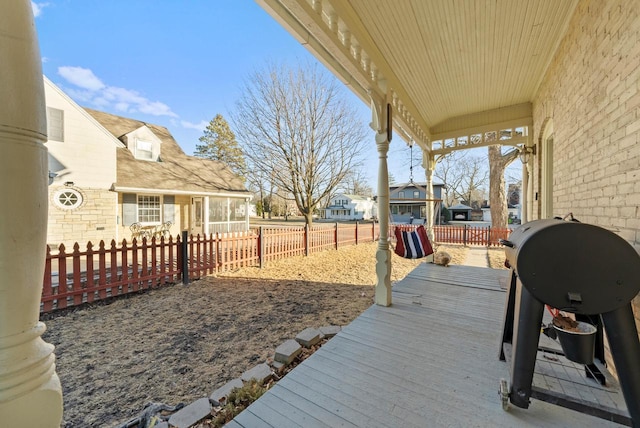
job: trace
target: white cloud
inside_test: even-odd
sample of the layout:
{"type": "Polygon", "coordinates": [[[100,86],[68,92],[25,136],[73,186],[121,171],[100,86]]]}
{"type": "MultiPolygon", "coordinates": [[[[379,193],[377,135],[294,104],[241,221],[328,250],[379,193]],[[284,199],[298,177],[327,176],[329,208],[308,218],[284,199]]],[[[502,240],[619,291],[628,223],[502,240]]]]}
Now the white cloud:
{"type": "Polygon", "coordinates": [[[66,66],[58,68],[58,73],[70,83],[81,88],[93,91],[101,90],[105,87],[104,83],[97,78],[90,69],[86,69],[81,67],[76,67],[66,66]]]}
{"type": "Polygon", "coordinates": [[[84,89],[70,88],[65,88],[65,92],[73,99],[77,102],[85,103],[100,104],[105,105],[105,103],[100,103],[98,98],[95,96],[95,92],[88,90],[84,89]]]}
{"type": "Polygon", "coordinates": [[[32,1],[31,3],[33,14],[35,18],[41,16],[43,8],[49,6],[49,3],[36,3],[32,1]]]}
{"type": "Polygon", "coordinates": [[[126,112],[128,111],[130,106],[128,103],[121,102],[114,105],[115,109],[119,111],[126,112]]]}
{"type": "Polygon", "coordinates": [[[111,108],[123,113],[133,113],[138,112],[158,116],[178,117],[171,109],[168,105],[158,101],[151,101],[136,91],[124,88],[106,85],[89,69],[78,67],[67,66],[63,67],[59,67],[58,72],[67,82],[78,88],[65,89],[75,100],[91,104],[105,110],[111,108]]]}
{"type": "Polygon", "coordinates": [[[103,92],[103,96],[107,99],[114,101],[132,103],[136,104],[141,103],[147,101],[144,97],[140,96],[136,91],[130,90],[124,88],[116,87],[107,87],[103,92]]]}
{"type": "Polygon", "coordinates": [[[190,129],[194,129],[200,131],[202,131],[208,126],[208,122],[204,120],[198,123],[193,123],[186,121],[182,120],[181,123],[182,127],[190,129]]]}
{"type": "Polygon", "coordinates": [[[168,116],[177,117],[177,115],[171,111],[170,107],[163,103],[159,102],[146,102],[148,103],[140,104],[138,108],[141,112],[157,116],[168,116]]]}

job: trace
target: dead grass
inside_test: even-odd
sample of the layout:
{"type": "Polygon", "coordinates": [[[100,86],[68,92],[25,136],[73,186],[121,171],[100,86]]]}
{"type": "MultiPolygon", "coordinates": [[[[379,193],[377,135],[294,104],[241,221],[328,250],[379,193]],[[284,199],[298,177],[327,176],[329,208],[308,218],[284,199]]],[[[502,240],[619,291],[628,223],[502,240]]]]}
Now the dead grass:
{"type": "MultiPolygon", "coordinates": [[[[62,382],[64,398],[64,427],[108,427],[120,424],[135,416],[150,402],[161,402],[169,405],[186,404],[208,395],[215,389],[248,369],[272,356],[275,347],[307,327],[319,327],[325,325],[346,325],[372,304],[376,280],[375,267],[376,242],[319,253],[308,257],[295,257],[268,264],[264,269],[247,268],[194,282],[188,286],[173,285],[103,303],[46,316],[47,330],[43,338],[56,346],[57,370],[62,382]]],[[[424,261],[404,259],[393,254],[392,282],[400,280],[424,261]]],[[[450,252],[454,265],[463,263],[468,248],[458,246],[440,246],[438,250],[450,252]]]]}
{"type": "Polygon", "coordinates": [[[489,248],[488,251],[489,267],[493,269],[507,269],[504,264],[506,259],[504,249],[500,248],[489,248]]]}

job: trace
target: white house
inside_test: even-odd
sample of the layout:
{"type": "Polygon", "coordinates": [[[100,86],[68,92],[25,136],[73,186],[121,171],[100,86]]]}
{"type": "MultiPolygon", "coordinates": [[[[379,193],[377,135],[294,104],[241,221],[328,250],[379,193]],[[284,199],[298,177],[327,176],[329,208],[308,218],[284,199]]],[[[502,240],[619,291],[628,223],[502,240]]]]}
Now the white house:
{"type": "Polygon", "coordinates": [[[117,227],[117,205],[118,195],[109,190],[117,178],[116,152],[126,146],[94,119],[94,118],[47,78],[44,76],[44,83],[48,129],[48,139],[46,146],[48,150],[49,189],[49,205],[47,243],[54,246],[64,243],[68,247],[77,241],[82,244],[87,242],[119,238],[117,227]]]}
{"type": "Polygon", "coordinates": [[[337,220],[368,220],[375,216],[375,203],[371,197],[366,197],[357,195],[343,194],[338,194],[329,201],[329,206],[325,208],[323,218],[337,220]]]}
{"type": "Polygon", "coordinates": [[[194,234],[248,230],[249,211],[248,206],[251,196],[240,179],[223,163],[186,155],[166,128],[159,126],[90,109],[82,108],[46,77],[44,83],[48,124],[48,135],[49,205],[47,243],[54,248],[63,242],[69,251],[76,241],[83,248],[89,240],[95,245],[102,239],[107,243],[114,239],[118,242],[133,238],[131,227],[134,223],[150,230],[170,224],[168,232],[174,236],[184,230],[194,234]]]}
{"type": "MultiPolygon", "coordinates": [[[[513,207],[508,207],[508,217],[510,222],[516,221],[518,222],[521,218],[521,207],[519,204],[513,207]]],[[[483,221],[488,222],[492,221],[490,208],[482,208],[483,217],[483,221]]]]}

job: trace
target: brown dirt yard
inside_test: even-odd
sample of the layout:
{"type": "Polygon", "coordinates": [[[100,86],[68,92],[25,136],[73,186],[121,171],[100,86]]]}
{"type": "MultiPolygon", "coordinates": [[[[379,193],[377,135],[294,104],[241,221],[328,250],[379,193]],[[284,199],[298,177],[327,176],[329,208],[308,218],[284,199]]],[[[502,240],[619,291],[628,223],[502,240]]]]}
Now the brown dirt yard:
{"type": "MultiPolygon", "coordinates": [[[[346,325],[372,304],[375,281],[375,251],[378,243],[369,243],[271,263],[263,269],[247,268],[192,282],[189,286],[178,284],[102,303],[43,316],[48,329],[42,338],[56,346],[57,368],[64,392],[64,427],[116,427],[139,414],[148,403],[159,402],[173,406],[207,396],[215,389],[255,365],[273,356],[275,347],[306,328],[327,325],[346,325]]],[[[423,261],[403,259],[394,255],[392,281],[399,281],[423,261]]],[[[467,249],[463,247],[440,246],[454,256],[452,264],[463,264],[467,249]]]]}

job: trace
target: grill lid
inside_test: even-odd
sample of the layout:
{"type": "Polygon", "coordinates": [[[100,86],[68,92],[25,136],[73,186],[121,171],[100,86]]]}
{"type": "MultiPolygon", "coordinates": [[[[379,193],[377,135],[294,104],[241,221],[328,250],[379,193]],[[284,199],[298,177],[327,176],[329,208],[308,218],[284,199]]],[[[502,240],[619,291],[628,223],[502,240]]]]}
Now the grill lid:
{"type": "Polygon", "coordinates": [[[505,253],[510,265],[516,272],[521,282],[536,298],[544,303],[556,308],[582,314],[594,314],[605,313],[627,304],[640,292],[640,256],[627,241],[614,233],[600,227],[583,223],[571,222],[553,219],[531,221],[512,231],[509,241],[505,241],[505,253]]]}

